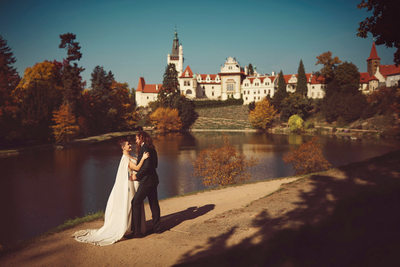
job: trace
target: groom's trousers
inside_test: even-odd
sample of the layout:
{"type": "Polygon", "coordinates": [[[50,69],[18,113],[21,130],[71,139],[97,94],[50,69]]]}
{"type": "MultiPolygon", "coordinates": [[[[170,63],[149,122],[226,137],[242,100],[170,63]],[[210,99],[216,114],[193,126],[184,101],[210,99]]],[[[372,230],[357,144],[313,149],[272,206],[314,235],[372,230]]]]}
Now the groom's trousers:
{"type": "Polygon", "coordinates": [[[141,223],[141,206],[145,198],[148,197],[149,205],[152,213],[153,227],[154,232],[161,232],[160,223],[160,208],[158,200],[157,185],[152,185],[140,184],[137,191],[134,196],[132,203],[133,212],[132,213],[132,230],[135,235],[140,235],[141,223]]]}

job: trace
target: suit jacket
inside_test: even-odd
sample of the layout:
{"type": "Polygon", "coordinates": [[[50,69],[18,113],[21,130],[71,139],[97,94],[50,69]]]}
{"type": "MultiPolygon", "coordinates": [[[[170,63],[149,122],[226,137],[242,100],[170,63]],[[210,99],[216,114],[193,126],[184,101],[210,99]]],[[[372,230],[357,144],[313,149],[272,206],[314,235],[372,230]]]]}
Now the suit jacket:
{"type": "Polygon", "coordinates": [[[159,181],[156,169],[158,165],[158,158],[156,150],[150,148],[145,144],[140,148],[139,152],[137,162],[140,162],[145,152],[149,152],[150,156],[150,157],[145,160],[142,166],[139,170],[136,175],[137,179],[141,184],[150,185],[158,185],[159,181]]]}

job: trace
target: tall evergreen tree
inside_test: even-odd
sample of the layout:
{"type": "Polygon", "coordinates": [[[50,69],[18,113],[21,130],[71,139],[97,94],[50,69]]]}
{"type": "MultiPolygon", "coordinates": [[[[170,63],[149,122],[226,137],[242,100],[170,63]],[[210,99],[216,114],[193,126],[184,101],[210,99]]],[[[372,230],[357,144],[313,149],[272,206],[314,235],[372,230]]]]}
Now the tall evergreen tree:
{"type": "Polygon", "coordinates": [[[67,49],[67,58],[64,60],[63,65],[62,77],[64,89],[64,102],[69,104],[72,109],[73,113],[77,113],[76,109],[82,93],[84,84],[82,81],[81,72],[84,71],[84,68],[78,66],[76,62],[72,63],[72,61],[79,61],[82,56],[80,49],[79,43],[75,41],[76,35],[71,33],[68,33],[60,35],[61,42],[58,48],[67,49]]]}
{"type": "Polygon", "coordinates": [[[300,60],[298,71],[297,83],[296,92],[304,98],[306,98],[307,94],[307,80],[304,67],[302,60],[300,60]]]}
{"type": "Polygon", "coordinates": [[[163,76],[163,82],[162,89],[159,91],[158,96],[158,100],[159,104],[163,107],[167,107],[174,108],[174,101],[176,97],[180,95],[179,84],[177,77],[178,77],[178,72],[177,72],[174,64],[170,63],[166,68],[165,72],[163,76]]]}
{"type": "Polygon", "coordinates": [[[281,70],[278,76],[278,86],[277,90],[274,95],[272,101],[273,106],[280,112],[281,110],[281,103],[287,96],[288,98],[288,94],[286,90],[286,84],[282,70],[281,70]]]}
{"type": "Polygon", "coordinates": [[[0,144],[5,139],[12,129],[16,127],[17,122],[16,119],[16,115],[17,107],[12,96],[12,92],[16,87],[21,79],[13,65],[16,61],[15,57],[14,57],[10,47],[7,44],[7,43],[0,34],[0,129],[2,129],[0,135],[0,144]]]}
{"type": "Polygon", "coordinates": [[[248,74],[250,75],[254,75],[254,69],[251,63],[248,65],[248,74]]]}
{"type": "Polygon", "coordinates": [[[112,91],[111,87],[114,80],[114,76],[111,71],[107,73],[102,66],[96,66],[91,74],[91,90],[89,90],[89,95],[91,100],[90,109],[85,108],[87,107],[82,107],[86,114],[85,115],[88,121],[87,123],[91,133],[95,134],[107,132],[113,130],[113,126],[116,121],[115,115],[117,110],[112,107],[112,91]]]}

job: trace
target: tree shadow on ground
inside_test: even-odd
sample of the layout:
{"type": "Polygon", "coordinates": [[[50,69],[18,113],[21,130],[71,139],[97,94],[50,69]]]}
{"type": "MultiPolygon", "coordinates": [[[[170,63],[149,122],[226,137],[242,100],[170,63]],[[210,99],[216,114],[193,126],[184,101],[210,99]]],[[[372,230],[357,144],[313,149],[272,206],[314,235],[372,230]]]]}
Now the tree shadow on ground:
{"type": "MultiPolygon", "coordinates": [[[[167,231],[177,226],[183,222],[187,220],[191,220],[201,216],[207,213],[215,208],[215,204],[209,204],[199,207],[190,207],[185,210],[178,212],[166,215],[161,217],[161,224],[162,232],[167,231]]],[[[147,229],[151,229],[152,225],[152,220],[146,222],[147,229]]]]}
{"type": "Polygon", "coordinates": [[[364,162],[350,164],[332,171],[325,172],[321,175],[314,175],[289,185],[272,195],[260,200],[258,204],[263,203],[267,206],[268,202],[290,190],[297,190],[298,198],[294,203],[295,207],[284,213],[272,214],[267,207],[259,209],[259,213],[251,223],[258,231],[234,246],[228,246],[228,239],[235,235],[238,226],[232,226],[230,230],[219,236],[210,238],[205,249],[199,252],[194,250],[185,253],[177,265],[204,266],[349,266],[398,266],[399,262],[398,255],[400,248],[400,151],[396,151],[364,162]],[[257,239],[262,241],[253,242],[257,239]]]}

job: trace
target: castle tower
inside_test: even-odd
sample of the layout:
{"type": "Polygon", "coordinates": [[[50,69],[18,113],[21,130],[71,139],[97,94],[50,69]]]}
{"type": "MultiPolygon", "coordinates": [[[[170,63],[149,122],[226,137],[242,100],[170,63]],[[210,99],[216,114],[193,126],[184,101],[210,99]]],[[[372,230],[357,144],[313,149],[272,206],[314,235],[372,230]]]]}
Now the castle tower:
{"type": "Polygon", "coordinates": [[[182,45],[179,44],[179,41],[177,32],[175,30],[175,36],[173,41],[171,54],[168,54],[167,57],[167,64],[171,64],[170,63],[174,64],[176,69],[178,73],[178,77],[180,77],[183,71],[183,50],[182,45]]]}
{"type": "Polygon", "coordinates": [[[367,70],[369,75],[371,76],[375,75],[376,72],[378,67],[380,64],[380,59],[377,54],[375,43],[376,42],[373,42],[369,58],[367,60],[367,70]]]}

